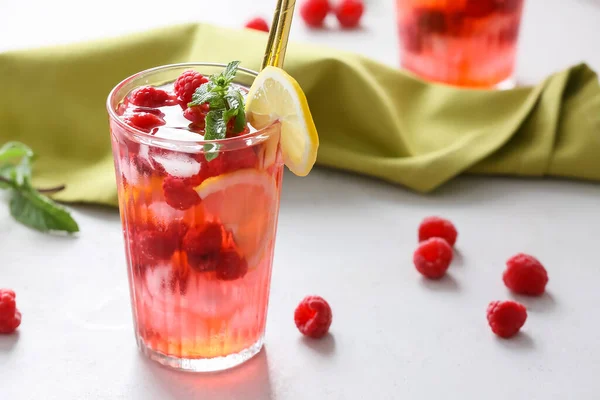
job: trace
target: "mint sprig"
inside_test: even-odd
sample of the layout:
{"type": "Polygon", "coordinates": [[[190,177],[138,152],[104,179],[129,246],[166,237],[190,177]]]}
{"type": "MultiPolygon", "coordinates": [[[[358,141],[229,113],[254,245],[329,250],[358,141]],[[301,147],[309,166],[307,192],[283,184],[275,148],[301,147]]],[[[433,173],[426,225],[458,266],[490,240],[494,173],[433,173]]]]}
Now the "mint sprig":
{"type": "MultiPolygon", "coordinates": [[[[246,125],[244,98],[239,89],[232,85],[240,63],[239,61],[234,61],[229,63],[222,73],[210,76],[208,82],[198,87],[192,97],[192,101],[187,105],[190,107],[208,103],[211,108],[206,117],[204,140],[218,140],[226,137],[228,122],[233,118],[235,118],[233,130],[235,134],[243,131],[246,125]]],[[[214,144],[207,144],[204,147],[206,161],[214,160],[218,155],[219,146],[214,144]]]]}
{"type": "Polygon", "coordinates": [[[9,206],[11,215],[18,221],[41,232],[60,231],[71,233],[80,231],[78,225],[67,210],[50,199],[43,193],[52,193],[62,190],[64,186],[42,190],[36,190],[31,184],[31,166],[36,156],[29,147],[19,142],[9,142],[0,148],[0,189],[5,189],[11,192],[9,206]]]}

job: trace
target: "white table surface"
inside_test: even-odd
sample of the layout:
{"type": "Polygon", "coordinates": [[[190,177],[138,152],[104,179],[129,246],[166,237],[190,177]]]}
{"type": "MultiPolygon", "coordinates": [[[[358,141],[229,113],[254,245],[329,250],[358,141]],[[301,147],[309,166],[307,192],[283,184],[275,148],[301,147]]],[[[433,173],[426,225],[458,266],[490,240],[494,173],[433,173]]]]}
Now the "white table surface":
{"type": "MultiPolygon", "coordinates": [[[[285,177],[275,259],[265,350],[247,364],[225,373],[198,375],[171,371],[141,357],[134,342],[119,218],[116,210],[91,207],[73,207],[82,232],[76,239],[43,235],[16,224],[0,205],[0,287],[14,287],[24,322],[16,335],[0,336],[0,399],[200,399],[204,400],[405,399],[575,399],[600,399],[600,323],[597,308],[600,303],[598,254],[600,185],[582,182],[507,178],[461,177],[428,197],[371,179],[317,168],[308,178],[285,177]],[[518,299],[529,307],[529,318],[522,333],[509,341],[495,338],[486,324],[485,309],[490,300],[513,298],[502,285],[501,276],[505,260],[518,251],[532,252],[546,264],[550,277],[548,294],[538,299],[518,299]],[[422,216],[437,214],[451,218],[459,228],[458,255],[447,278],[438,283],[424,280],[415,271],[410,259],[416,243],[416,228],[422,216]],[[323,296],[332,304],[334,319],[330,336],[320,341],[303,340],[293,324],[293,310],[303,295],[315,293],[323,296]]],[[[0,50],[68,42],[195,19],[237,26],[257,11],[268,16],[275,1],[178,1],[194,7],[189,13],[157,12],[160,2],[107,0],[103,2],[20,1],[3,0],[0,4],[0,50]]],[[[517,74],[521,82],[535,82],[554,71],[584,60],[599,71],[600,6],[593,0],[527,0],[517,74]]],[[[311,32],[296,20],[291,40],[312,41],[363,53],[389,64],[397,65],[397,41],[393,1],[370,0],[362,32],[311,32]]]]}

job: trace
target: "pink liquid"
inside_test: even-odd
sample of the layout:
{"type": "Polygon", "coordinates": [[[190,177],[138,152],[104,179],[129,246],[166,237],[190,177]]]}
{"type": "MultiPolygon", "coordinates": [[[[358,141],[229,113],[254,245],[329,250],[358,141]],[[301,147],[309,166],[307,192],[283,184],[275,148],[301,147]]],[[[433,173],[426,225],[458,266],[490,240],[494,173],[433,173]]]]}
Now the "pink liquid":
{"type": "MultiPolygon", "coordinates": [[[[208,359],[236,354],[260,343],[264,334],[283,167],[278,145],[279,125],[271,126],[263,135],[269,138],[250,145],[242,144],[239,149],[221,151],[216,159],[208,162],[202,152],[203,146],[182,151],[137,142],[117,121],[111,121],[112,142],[118,184],[120,209],[126,246],[132,302],[138,342],[144,348],[166,357],[191,360],[208,359]],[[205,193],[198,203],[188,207],[173,206],[166,191],[165,181],[174,178],[185,183],[185,189],[205,193]],[[205,248],[215,241],[215,234],[208,235],[207,226],[217,226],[220,233],[215,250],[198,255],[196,248],[205,248]],[[233,261],[224,256],[234,254],[233,261]],[[203,187],[209,187],[209,196],[203,187]]],[[[183,117],[179,104],[148,111],[163,113],[166,124],[152,131],[152,136],[157,137],[199,140],[202,132],[183,117]]],[[[136,107],[123,104],[117,108],[120,114],[128,115],[136,107]]]]}
{"type": "Polygon", "coordinates": [[[514,71],[516,48],[519,32],[523,0],[397,0],[398,22],[403,67],[426,79],[460,86],[485,88],[492,87],[512,77],[514,71]]]}

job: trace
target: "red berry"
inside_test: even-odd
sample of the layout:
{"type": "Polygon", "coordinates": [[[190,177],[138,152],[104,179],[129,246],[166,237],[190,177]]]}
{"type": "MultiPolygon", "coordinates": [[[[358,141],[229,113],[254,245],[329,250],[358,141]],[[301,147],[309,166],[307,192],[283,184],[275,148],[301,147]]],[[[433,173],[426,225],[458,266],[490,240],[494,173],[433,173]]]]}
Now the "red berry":
{"type": "Polygon", "coordinates": [[[508,338],[516,334],[524,324],[527,318],[527,310],[523,305],[513,301],[492,301],[487,308],[487,320],[493,332],[497,335],[503,338],[508,338]]]}
{"type": "Polygon", "coordinates": [[[218,264],[216,270],[216,277],[221,280],[234,280],[242,278],[247,273],[248,269],[247,261],[234,250],[230,249],[224,251],[220,254],[218,264]]]}
{"type": "Polygon", "coordinates": [[[507,267],[503,274],[503,281],[508,288],[515,293],[534,296],[538,296],[543,294],[549,279],[546,270],[540,261],[530,255],[519,253],[509,259],[506,263],[507,267]]]}
{"type": "Polygon", "coordinates": [[[432,216],[424,219],[419,226],[418,235],[419,242],[426,240],[433,237],[437,237],[446,240],[450,246],[454,246],[457,238],[457,230],[451,221],[436,216],[432,216]]]}
{"type": "Polygon", "coordinates": [[[206,116],[210,110],[209,105],[207,104],[203,104],[198,106],[193,106],[186,109],[183,114],[185,118],[192,122],[197,128],[204,129],[205,125],[205,120],[206,116]]]}
{"type": "Polygon", "coordinates": [[[420,32],[425,33],[444,33],[446,30],[446,14],[439,10],[427,8],[418,8],[414,10],[417,26],[420,32]]]}
{"type": "Polygon", "coordinates": [[[7,289],[0,289],[0,320],[10,317],[14,314],[16,310],[16,306],[15,295],[14,291],[7,289]]]}
{"type": "Polygon", "coordinates": [[[129,101],[130,103],[138,106],[151,108],[167,106],[168,105],[173,105],[175,99],[167,92],[152,86],[145,86],[134,89],[131,93],[129,101]]]}
{"type": "Polygon", "coordinates": [[[341,26],[345,28],[354,28],[358,26],[361,18],[364,11],[364,3],[360,0],[342,0],[336,8],[335,10],[335,14],[341,26]]]}
{"type": "Polygon", "coordinates": [[[16,296],[14,291],[9,289],[0,289],[0,333],[5,334],[12,333],[17,329],[21,322],[21,314],[16,307],[16,296]]]}
{"type": "Polygon", "coordinates": [[[413,261],[416,268],[421,274],[430,279],[439,279],[445,274],[453,258],[453,251],[449,244],[444,240],[440,238],[431,238],[420,243],[413,256],[413,261]]]}
{"type": "Polygon", "coordinates": [[[252,29],[265,32],[269,32],[269,26],[265,19],[258,17],[256,17],[247,22],[245,25],[246,28],[252,29]]]}
{"type": "Polygon", "coordinates": [[[180,75],[177,79],[174,84],[174,90],[182,107],[192,101],[192,97],[196,89],[204,83],[208,82],[208,79],[198,72],[191,70],[187,70],[180,75]]]}
{"type": "Polygon", "coordinates": [[[176,242],[172,241],[168,234],[164,231],[154,230],[145,230],[139,233],[136,241],[137,243],[138,255],[143,263],[157,264],[158,261],[170,259],[177,246],[176,242]]]}
{"type": "Polygon", "coordinates": [[[223,240],[223,235],[222,226],[217,223],[208,223],[198,228],[191,228],[184,237],[183,244],[183,249],[189,254],[204,255],[219,252],[221,248],[223,240]]]}
{"type": "Polygon", "coordinates": [[[152,129],[156,128],[165,124],[165,121],[160,117],[152,113],[146,112],[134,113],[136,114],[127,115],[123,117],[124,122],[129,125],[145,132],[150,133],[152,129]]]}
{"type": "Polygon", "coordinates": [[[300,14],[302,18],[308,26],[313,27],[321,27],[326,17],[330,10],[330,6],[328,0],[305,0],[301,5],[300,10],[300,14]]]}
{"type": "Polygon", "coordinates": [[[300,303],[295,310],[294,317],[295,324],[301,333],[312,338],[322,338],[328,331],[332,322],[332,312],[330,306],[322,297],[316,296],[306,296],[300,303]]]}
{"type": "Polygon", "coordinates": [[[178,178],[168,175],[163,182],[163,191],[166,202],[172,207],[179,210],[186,210],[195,205],[201,202],[200,196],[198,194],[188,183],[184,178],[178,178]]]}

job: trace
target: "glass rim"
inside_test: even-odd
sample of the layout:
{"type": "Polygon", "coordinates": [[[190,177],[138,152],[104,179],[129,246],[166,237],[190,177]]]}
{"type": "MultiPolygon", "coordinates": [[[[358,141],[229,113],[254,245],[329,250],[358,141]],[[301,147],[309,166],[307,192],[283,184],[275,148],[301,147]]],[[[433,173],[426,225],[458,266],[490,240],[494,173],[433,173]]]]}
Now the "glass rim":
{"type": "MultiPolygon", "coordinates": [[[[116,122],[118,126],[126,131],[150,140],[155,144],[171,146],[188,146],[212,144],[228,147],[233,146],[240,142],[245,142],[249,139],[267,139],[273,131],[272,127],[280,122],[276,121],[261,129],[242,135],[229,138],[210,140],[198,139],[200,140],[192,140],[172,138],[158,137],[127,124],[117,115],[116,110],[112,107],[111,102],[115,99],[116,93],[129,83],[145,75],[150,75],[159,72],[177,68],[212,67],[224,68],[228,65],[221,63],[199,62],[187,62],[183,63],[167,64],[143,70],[127,77],[121,81],[110,91],[106,102],[106,106],[110,119],[116,122]]],[[[238,72],[243,72],[255,78],[259,72],[243,67],[238,67],[238,72]]]]}

